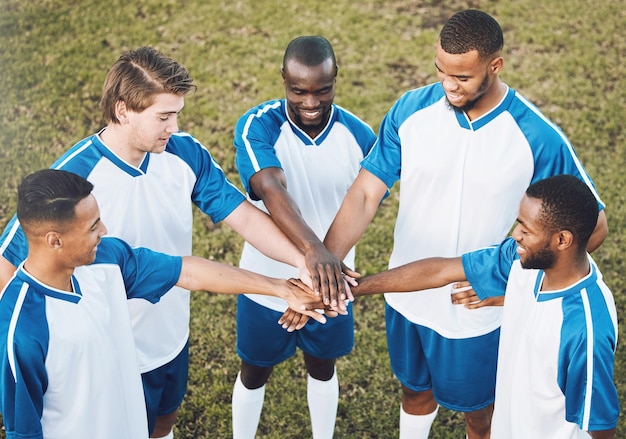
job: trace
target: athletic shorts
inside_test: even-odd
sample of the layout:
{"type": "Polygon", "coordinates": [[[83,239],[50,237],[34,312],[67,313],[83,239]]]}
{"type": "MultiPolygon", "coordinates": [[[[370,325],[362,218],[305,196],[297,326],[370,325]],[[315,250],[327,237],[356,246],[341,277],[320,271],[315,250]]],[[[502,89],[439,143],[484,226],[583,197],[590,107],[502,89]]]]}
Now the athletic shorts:
{"type": "Polygon", "coordinates": [[[297,347],[309,355],[322,359],[334,359],[347,354],[352,350],[354,343],[353,317],[351,303],[348,307],[348,315],[340,315],[334,318],[327,318],[325,325],[310,319],[302,329],[290,333],[277,323],[282,313],[258,304],[244,295],[239,295],[237,307],[237,352],[241,359],[249,364],[261,367],[272,367],[295,355],[297,347]]]}
{"type": "Polygon", "coordinates": [[[142,378],[148,418],[148,424],[150,435],[153,432],[157,416],[167,415],[175,411],[180,405],[186,392],[188,378],[189,356],[189,345],[188,341],[182,351],[170,362],[156,369],[142,374],[142,378]]]}
{"type": "Polygon", "coordinates": [[[386,304],[386,330],[389,356],[393,373],[404,386],[415,391],[425,391],[431,389],[435,398],[439,404],[448,409],[461,412],[470,412],[482,409],[494,402],[499,334],[499,329],[481,336],[463,339],[448,339],[429,328],[411,322],[390,306],[386,304]]]}

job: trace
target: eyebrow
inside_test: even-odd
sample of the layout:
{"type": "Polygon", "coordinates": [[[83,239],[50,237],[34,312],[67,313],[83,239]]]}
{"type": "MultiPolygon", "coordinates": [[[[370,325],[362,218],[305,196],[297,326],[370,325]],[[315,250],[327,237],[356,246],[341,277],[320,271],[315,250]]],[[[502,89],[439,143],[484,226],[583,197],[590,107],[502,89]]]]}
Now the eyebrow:
{"type": "Polygon", "coordinates": [[[435,60],[434,64],[437,70],[442,73],[448,76],[460,79],[469,79],[473,77],[469,75],[450,75],[446,73],[438,66],[436,61],[435,60]]]}

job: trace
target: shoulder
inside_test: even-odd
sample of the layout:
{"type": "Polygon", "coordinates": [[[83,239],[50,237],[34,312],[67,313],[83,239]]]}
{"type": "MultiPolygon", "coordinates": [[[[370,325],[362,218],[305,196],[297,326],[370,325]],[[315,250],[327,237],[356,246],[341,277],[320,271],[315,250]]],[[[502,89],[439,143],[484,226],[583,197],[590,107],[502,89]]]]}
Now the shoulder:
{"type": "Polygon", "coordinates": [[[280,125],[286,121],[286,117],[284,109],[284,100],[279,100],[277,99],[264,102],[251,108],[240,117],[237,123],[237,130],[243,130],[245,127],[255,123],[263,125],[280,125]]]}

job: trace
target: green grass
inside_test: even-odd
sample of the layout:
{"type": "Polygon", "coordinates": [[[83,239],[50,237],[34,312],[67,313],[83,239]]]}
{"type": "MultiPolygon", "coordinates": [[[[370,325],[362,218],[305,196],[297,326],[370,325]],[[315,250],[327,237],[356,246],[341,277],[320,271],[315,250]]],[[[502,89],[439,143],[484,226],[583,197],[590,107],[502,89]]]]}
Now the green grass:
{"type": "MultiPolygon", "coordinates": [[[[98,103],[105,72],[123,51],[150,44],[188,67],[198,86],[197,92],[187,98],[180,128],[192,133],[206,145],[237,185],[231,132],[238,117],[250,107],[266,99],[283,96],[279,72],[284,47],[296,35],[321,34],[333,41],[340,67],[336,102],[356,113],[377,129],[383,115],[403,91],[436,80],[433,62],[437,33],[446,18],[461,8],[476,7],[493,14],[505,29],[504,80],[537,104],[569,136],[606,202],[610,231],[607,241],[594,255],[614,293],[620,315],[626,308],[623,253],[626,222],[625,136],[626,92],[624,87],[626,44],[623,34],[626,1],[537,0],[499,1],[378,0],[318,2],[304,1],[137,0],[133,2],[82,0],[0,0],[0,225],[4,224],[15,210],[15,186],[26,174],[47,166],[72,144],[102,127],[98,103]]],[[[177,438],[225,438],[230,436],[230,396],[239,361],[235,352],[235,298],[196,293],[192,301],[190,381],[177,426],[177,438]]],[[[341,388],[336,438],[396,438],[400,388],[391,373],[387,360],[382,297],[369,297],[355,303],[356,345],[353,353],[337,362],[341,388]]],[[[310,437],[302,356],[277,366],[268,385],[258,437],[287,438],[310,437]]],[[[357,249],[357,268],[366,274],[384,269],[391,246],[396,203],[395,193],[384,203],[357,249]]],[[[242,241],[235,233],[196,215],[194,253],[236,265],[242,241]]],[[[442,409],[433,427],[433,438],[462,438],[462,416],[442,409]]],[[[618,346],[615,378],[624,404],[626,393],[626,353],[622,344],[618,346]]],[[[626,437],[626,422],[620,421],[617,437],[626,437]]]]}

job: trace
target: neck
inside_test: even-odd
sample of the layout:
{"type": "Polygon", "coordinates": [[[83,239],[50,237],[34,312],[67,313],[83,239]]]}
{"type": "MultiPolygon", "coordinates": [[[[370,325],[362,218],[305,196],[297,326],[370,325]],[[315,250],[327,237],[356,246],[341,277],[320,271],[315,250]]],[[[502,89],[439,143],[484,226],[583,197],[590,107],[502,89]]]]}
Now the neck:
{"type": "Polygon", "coordinates": [[[545,277],[541,287],[541,291],[548,291],[565,289],[579,281],[589,274],[591,268],[586,253],[573,259],[568,259],[556,262],[553,268],[544,270],[545,277]]]}
{"type": "Polygon", "coordinates": [[[501,82],[499,78],[496,77],[494,82],[489,89],[475,104],[472,108],[465,112],[470,120],[474,120],[489,112],[497,106],[505,95],[507,88],[505,84],[501,82]]]}
{"type": "Polygon", "coordinates": [[[29,254],[24,264],[24,269],[37,280],[53,288],[64,291],[72,292],[71,277],[74,271],[73,268],[71,269],[51,265],[47,262],[52,258],[46,258],[43,261],[35,255],[29,254]]]}
{"type": "Polygon", "coordinates": [[[108,124],[105,130],[102,131],[99,136],[103,143],[112,151],[122,159],[131,165],[137,167],[139,167],[145,156],[145,152],[133,149],[129,143],[129,139],[130,137],[124,126],[112,123],[108,124]]]}

